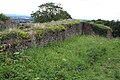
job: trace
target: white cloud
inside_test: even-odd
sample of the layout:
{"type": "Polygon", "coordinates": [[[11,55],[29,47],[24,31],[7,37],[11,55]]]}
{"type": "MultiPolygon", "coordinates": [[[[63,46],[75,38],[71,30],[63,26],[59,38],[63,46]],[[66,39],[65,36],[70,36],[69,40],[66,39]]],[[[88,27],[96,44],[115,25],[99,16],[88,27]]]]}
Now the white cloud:
{"type": "Polygon", "coordinates": [[[70,13],[73,18],[84,19],[96,19],[100,18],[103,19],[107,19],[111,20],[113,19],[115,20],[120,19],[120,13],[119,8],[120,10],[119,0],[0,0],[0,12],[5,13],[19,14],[23,14],[27,15],[31,14],[32,11],[36,11],[37,10],[39,5],[44,3],[49,2],[61,3],[63,8],[69,12],[67,13],[70,13]]]}

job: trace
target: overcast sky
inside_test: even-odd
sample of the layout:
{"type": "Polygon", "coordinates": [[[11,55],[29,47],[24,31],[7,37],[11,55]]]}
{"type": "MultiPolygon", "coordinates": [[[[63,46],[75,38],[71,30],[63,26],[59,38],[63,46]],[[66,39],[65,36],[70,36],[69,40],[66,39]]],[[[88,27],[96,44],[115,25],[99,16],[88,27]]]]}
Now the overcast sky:
{"type": "Polygon", "coordinates": [[[61,3],[63,8],[70,14],[71,14],[72,17],[78,19],[100,19],[111,20],[115,20],[119,19],[120,21],[120,0],[0,0],[0,13],[15,14],[30,15],[32,11],[36,11],[37,10],[39,5],[47,2],[61,3]]]}

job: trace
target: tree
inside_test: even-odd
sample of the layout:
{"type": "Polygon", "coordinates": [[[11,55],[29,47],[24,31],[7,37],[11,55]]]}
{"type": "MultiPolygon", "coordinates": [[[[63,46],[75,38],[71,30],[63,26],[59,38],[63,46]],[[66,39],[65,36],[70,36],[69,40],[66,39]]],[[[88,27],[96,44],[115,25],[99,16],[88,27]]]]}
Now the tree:
{"type": "Polygon", "coordinates": [[[61,8],[61,4],[57,4],[50,2],[51,3],[46,3],[39,6],[38,5],[39,8],[40,9],[35,12],[32,12],[31,16],[33,17],[35,22],[42,22],[40,23],[45,22],[49,22],[53,20],[56,20],[54,21],[61,19],[71,19],[71,15],[66,12],[68,11],[64,11],[62,7],[61,8]]]}
{"type": "Polygon", "coordinates": [[[0,15],[0,21],[4,21],[4,22],[10,18],[6,16],[2,13],[0,15]]]}

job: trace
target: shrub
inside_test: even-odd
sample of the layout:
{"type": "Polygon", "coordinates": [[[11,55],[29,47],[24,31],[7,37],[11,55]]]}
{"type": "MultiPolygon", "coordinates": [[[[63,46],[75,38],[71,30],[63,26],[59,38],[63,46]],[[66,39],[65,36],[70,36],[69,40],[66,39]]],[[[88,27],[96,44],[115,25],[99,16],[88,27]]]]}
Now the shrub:
{"type": "Polygon", "coordinates": [[[57,30],[60,31],[60,32],[65,30],[65,27],[62,25],[57,25],[57,30]]]}
{"type": "Polygon", "coordinates": [[[35,31],[35,37],[36,39],[40,39],[43,38],[44,34],[44,29],[40,28],[37,28],[33,31],[35,31]]]}
{"type": "Polygon", "coordinates": [[[70,28],[73,24],[73,22],[70,22],[68,24],[70,28]]]}
{"type": "Polygon", "coordinates": [[[51,25],[53,24],[47,26],[47,28],[53,32],[55,32],[55,31],[57,27],[54,26],[56,25],[51,25]]]}

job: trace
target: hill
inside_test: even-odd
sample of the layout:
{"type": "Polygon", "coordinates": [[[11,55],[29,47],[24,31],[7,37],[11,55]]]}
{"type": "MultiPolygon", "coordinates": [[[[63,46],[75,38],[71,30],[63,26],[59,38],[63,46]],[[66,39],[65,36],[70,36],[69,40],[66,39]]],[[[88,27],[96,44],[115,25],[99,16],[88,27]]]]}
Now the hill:
{"type": "Polygon", "coordinates": [[[32,19],[31,16],[25,15],[13,14],[4,14],[7,16],[13,19],[32,19]]]}
{"type": "Polygon", "coordinates": [[[66,39],[62,42],[59,41],[59,42],[50,43],[46,46],[40,48],[38,47],[34,47],[34,46],[24,51],[20,51],[15,53],[5,52],[4,54],[0,54],[0,80],[120,80],[120,48],[120,39],[110,39],[96,36],[86,36],[82,35],[84,36],[79,36],[71,37],[66,39]]]}
{"type": "Polygon", "coordinates": [[[33,22],[33,18],[32,17],[28,15],[24,15],[14,14],[4,14],[14,20],[18,23],[32,23],[33,22]]]}

